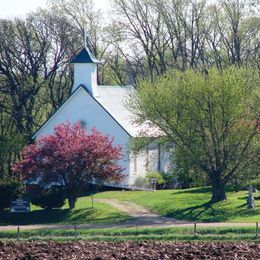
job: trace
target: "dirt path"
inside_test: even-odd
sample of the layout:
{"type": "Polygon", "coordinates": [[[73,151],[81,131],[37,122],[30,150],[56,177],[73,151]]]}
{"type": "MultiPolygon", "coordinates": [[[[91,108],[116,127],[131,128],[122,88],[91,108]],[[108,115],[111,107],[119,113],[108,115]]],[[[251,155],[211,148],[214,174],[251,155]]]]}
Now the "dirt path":
{"type": "MultiPolygon", "coordinates": [[[[167,227],[168,226],[193,226],[195,223],[186,221],[182,220],[179,220],[162,216],[155,213],[144,207],[139,205],[132,202],[125,201],[121,201],[114,199],[95,199],[96,202],[106,203],[119,210],[134,218],[130,220],[129,219],[128,224],[132,223],[133,225],[161,227],[163,226],[167,227]]],[[[219,227],[224,226],[228,227],[237,226],[254,226],[256,223],[238,223],[218,222],[213,223],[197,223],[198,226],[205,227],[209,226],[213,227],[219,227]]]]}
{"type": "Polygon", "coordinates": [[[99,202],[108,204],[117,209],[127,214],[131,217],[133,217],[133,219],[128,220],[128,223],[132,223],[134,225],[140,225],[144,226],[151,225],[155,225],[159,226],[164,225],[183,224],[187,224],[190,222],[178,220],[161,216],[155,213],[144,207],[139,205],[132,202],[125,201],[121,201],[114,199],[95,199],[96,202],[99,202]]]}
{"type": "MultiPolygon", "coordinates": [[[[178,220],[161,216],[155,213],[144,207],[134,203],[133,202],[121,201],[114,199],[95,199],[96,202],[106,203],[119,210],[129,215],[131,218],[122,222],[120,222],[109,224],[82,224],[77,226],[77,228],[85,229],[90,228],[119,228],[156,227],[166,227],[179,226],[186,227],[193,226],[194,223],[185,221],[178,220]]],[[[234,223],[219,222],[215,223],[197,223],[198,227],[231,227],[254,226],[256,223],[234,223]]],[[[57,225],[28,225],[20,226],[20,230],[46,229],[73,229],[75,225],[57,225]]],[[[17,230],[17,226],[8,225],[10,226],[0,226],[0,231],[17,230]]]]}
{"type": "Polygon", "coordinates": [[[96,202],[99,202],[108,204],[117,209],[127,214],[132,217],[138,218],[149,217],[159,217],[159,215],[152,212],[148,209],[144,207],[139,205],[132,202],[125,201],[121,201],[114,199],[95,199],[96,202]]]}

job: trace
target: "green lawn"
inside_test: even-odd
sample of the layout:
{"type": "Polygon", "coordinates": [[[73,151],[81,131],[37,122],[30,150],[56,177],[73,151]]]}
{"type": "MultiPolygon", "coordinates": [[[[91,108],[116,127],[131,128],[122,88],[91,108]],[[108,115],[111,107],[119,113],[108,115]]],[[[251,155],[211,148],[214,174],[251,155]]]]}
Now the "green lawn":
{"type": "Polygon", "coordinates": [[[209,204],[208,202],[211,196],[210,192],[210,188],[192,188],[194,189],[178,190],[160,190],[155,192],[143,191],[133,191],[111,192],[104,192],[96,194],[94,198],[113,198],[126,201],[132,201],[151,209],[161,215],[183,220],[209,222],[253,222],[260,221],[260,193],[258,192],[256,199],[256,209],[247,209],[246,203],[247,193],[246,191],[236,192],[227,192],[227,201],[220,202],[213,204],[209,204]]]}
{"type": "MultiPolygon", "coordinates": [[[[210,188],[196,188],[184,190],[163,190],[154,192],[142,191],[125,191],[103,192],[96,194],[93,198],[114,198],[125,201],[131,201],[151,209],[161,215],[183,220],[203,222],[253,222],[260,221],[260,192],[256,197],[256,203],[257,207],[254,209],[247,209],[246,203],[247,191],[235,192],[227,192],[228,200],[212,204],[208,203],[210,196],[210,188]]],[[[83,197],[78,199],[75,209],[70,211],[67,204],[62,209],[52,210],[43,210],[33,206],[30,213],[11,213],[7,211],[0,213],[0,225],[15,225],[38,224],[76,224],[99,223],[111,223],[125,220],[129,218],[127,215],[108,205],[103,203],[94,202],[94,211],[91,207],[91,202],[90,197],[83,197]]]]}
{"type": "MultiPolygon", "coordinates": [[[[76,239],[84,240],[103,241],[142,240],[161,240],[165,241],[170,240],[178,240],[189,241],[193,240],[210,241],[259,241],[259,237],[256,237],[255,227],[234,227],[236,228],[220,227],[216,228],[212,227],[208,228],[202,227],[198,227],[195,237],[192,227],[175,227],[173,228],[134,228],[112,229],[85,229],[71,230],[57,229],[29,230],[21,231],[19,235],[19,240],[45,240],[66,241],[76,239]]],[[[1,241],[6,240],[17,240],[17,231],[0,231],[0,237],[1,241]]]]}
{"type": "Polygon", "coordinates": [[[125,214],[113,208],[106,204],[102,203],[94,203],[94,211],[92,208],[90,197],[82,197],[77,200],[76,206],[74,210],[69,210],[68,203],[61,209],[48,210],[44,210],[32,205],[31,212],[27,213],[11,213],[7,210],[3,212],[0,212],[0,225],[18,225],[41,224],[77,224],[100,223],[109,223],[116,222],[128,219],[129,217],[125,214]]]}

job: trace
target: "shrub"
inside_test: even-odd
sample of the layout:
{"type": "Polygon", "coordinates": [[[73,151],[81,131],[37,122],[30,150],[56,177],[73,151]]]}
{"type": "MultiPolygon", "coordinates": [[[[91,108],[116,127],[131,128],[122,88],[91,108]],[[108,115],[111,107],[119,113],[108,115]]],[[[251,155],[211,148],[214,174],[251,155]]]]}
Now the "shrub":
{"type": "Polygon", "coordinates": [[[148,178],[156,179],[156,185],[157,189],[163,189],[165,185],[165,181],[163,175],[161,173],[157,172],[148,172],[146,175],[147,179],[148,178]]]}
{"type": "Polygon", "coordinates": [[[249,185],[251,185],[256,189],[260,191],[260,175],[259,177],[249,182],[249,185]]]}
{"type": "Polygon", "coordinates": [[[19,197],[19,196],[22,192],[22,187],[23,189],[22,183],[18,181],[9,179],[11,180],[0,180],[0,211],[5,209],[8,208],[9,208],[11,201],[19,197]]]}
{"type": "Polygon", "coordinates": [[[46,189],[43,191],[37,196],[33,198],[32,198],[31,202],[35,205],[45,209],[61,208],[65,203],[65,199],[66,199],[63,188],[53,187],[52,188],[46,189]]]}
{"type": "Polygon", "coordinates": [[[36,197],[44,191],[44,189],[41,185],[37,184],[26,184],[26,191],[28,194],[29,199],[31,200],[31,199],[36,197]]]}
{"type": "Polygon", "coordinates": [[[163,172],[162,175],[165,182],[164,185],[164,187],[162,188],[167,189],[171,189],[176,188],[176,179],[172,171],[170,172],[163,172]]]}
{"type": "Polygon", "coordinates": [[[135,179],[134,186],[142,188],[141,187],[149,186],[149,180],[147,178],[140,176],[139,176],[135,179]]]}

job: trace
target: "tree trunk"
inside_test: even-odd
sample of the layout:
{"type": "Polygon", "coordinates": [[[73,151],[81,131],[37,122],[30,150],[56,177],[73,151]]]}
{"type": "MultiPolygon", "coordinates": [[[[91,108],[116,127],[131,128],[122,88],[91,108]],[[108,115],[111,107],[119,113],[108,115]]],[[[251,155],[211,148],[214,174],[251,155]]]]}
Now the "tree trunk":
{"type": "Polygon", "coordinates": [[[71,209],[75,208],[75,205],[77,198],[73,196],[68,196],[69,209],[70,208],[71,209]]]}
{"type": "Polygon", "coordinates": [[[223,201],[227,199],[225,191],[225,184],[224,184],[220,182],[222,181],[214,179],[216,180],[212,182],[212,196],[211,201],[212,203],[220,201],[223,201]]]}

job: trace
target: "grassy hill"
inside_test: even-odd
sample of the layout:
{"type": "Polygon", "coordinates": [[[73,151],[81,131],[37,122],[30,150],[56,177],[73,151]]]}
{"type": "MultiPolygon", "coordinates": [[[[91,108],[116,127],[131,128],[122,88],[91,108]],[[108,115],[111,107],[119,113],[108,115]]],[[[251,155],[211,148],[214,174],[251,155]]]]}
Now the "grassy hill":
{"type": "MultiPolygon", "coordinates": [[[[260,221],[260,192],[256,197],[256,209],[247,209],[246,203],[247,191],[235,192],[227,192],[228,200],[212,204],[208,203],[211,195],[209,188],[193,188],[195,189],[177,190],[162,190],[154,192],[144,191],[120,191],[102,192],[95,194],[94,198],[111,198],[124,201],[131,201],[144,206],[161,215],[183,220],[203,222],[253,222],[260,221]]],[[[87,196],[78,199],[75,209],[69,210],[66,204],[62,209],[48,210],[43,210],[33,205],[31,213],[12,213],[5,211],[0,213],[0,225],[14,225],[37,224],[75,224],[98,223],[111,223],[125,220],[129,218],[127,215],[112,207],[106,204],[97,202],[94,203],[94,211],[91,207],[91,198],[87,196]]]]}
{"type": "Polygon", "coordinates": [[[62,209],[44,210],[38,207],[34,206],[31,207],[31,212],[27,213],[11,213],[7,210],[3,212],[0,212],[0,225],[18,225],[41,224],[75,224],[104,223],[108,223],[125,220],[129,218],[127,215],[112,207],[106,204],[94,202],[94,209],[92,209],[91,197],[82,197],[77,200],[76,206],[73,210],[69,210],[68,203],[62,209]]]}
{"type": "Polygon", "coordinates": [[[228,200],[212,204],[207,203],[211,198],[210,188],[206,187],[207,188],[197,188],[182,190],[160,190],[155,192],[141,191],[108,192],[103,192],[95,195],[96,198],[113,198],[125,201],[131,201],[146,207],[161,215],[178,219],[184,220],[208,222],[253,222],[260,221],[260,193],[258,192],[255,197],[256,199],[256,209],[247,209],[246,201],[247,197],[247,191],[233,192],[228,192],[227,194],[228,200]]]}

